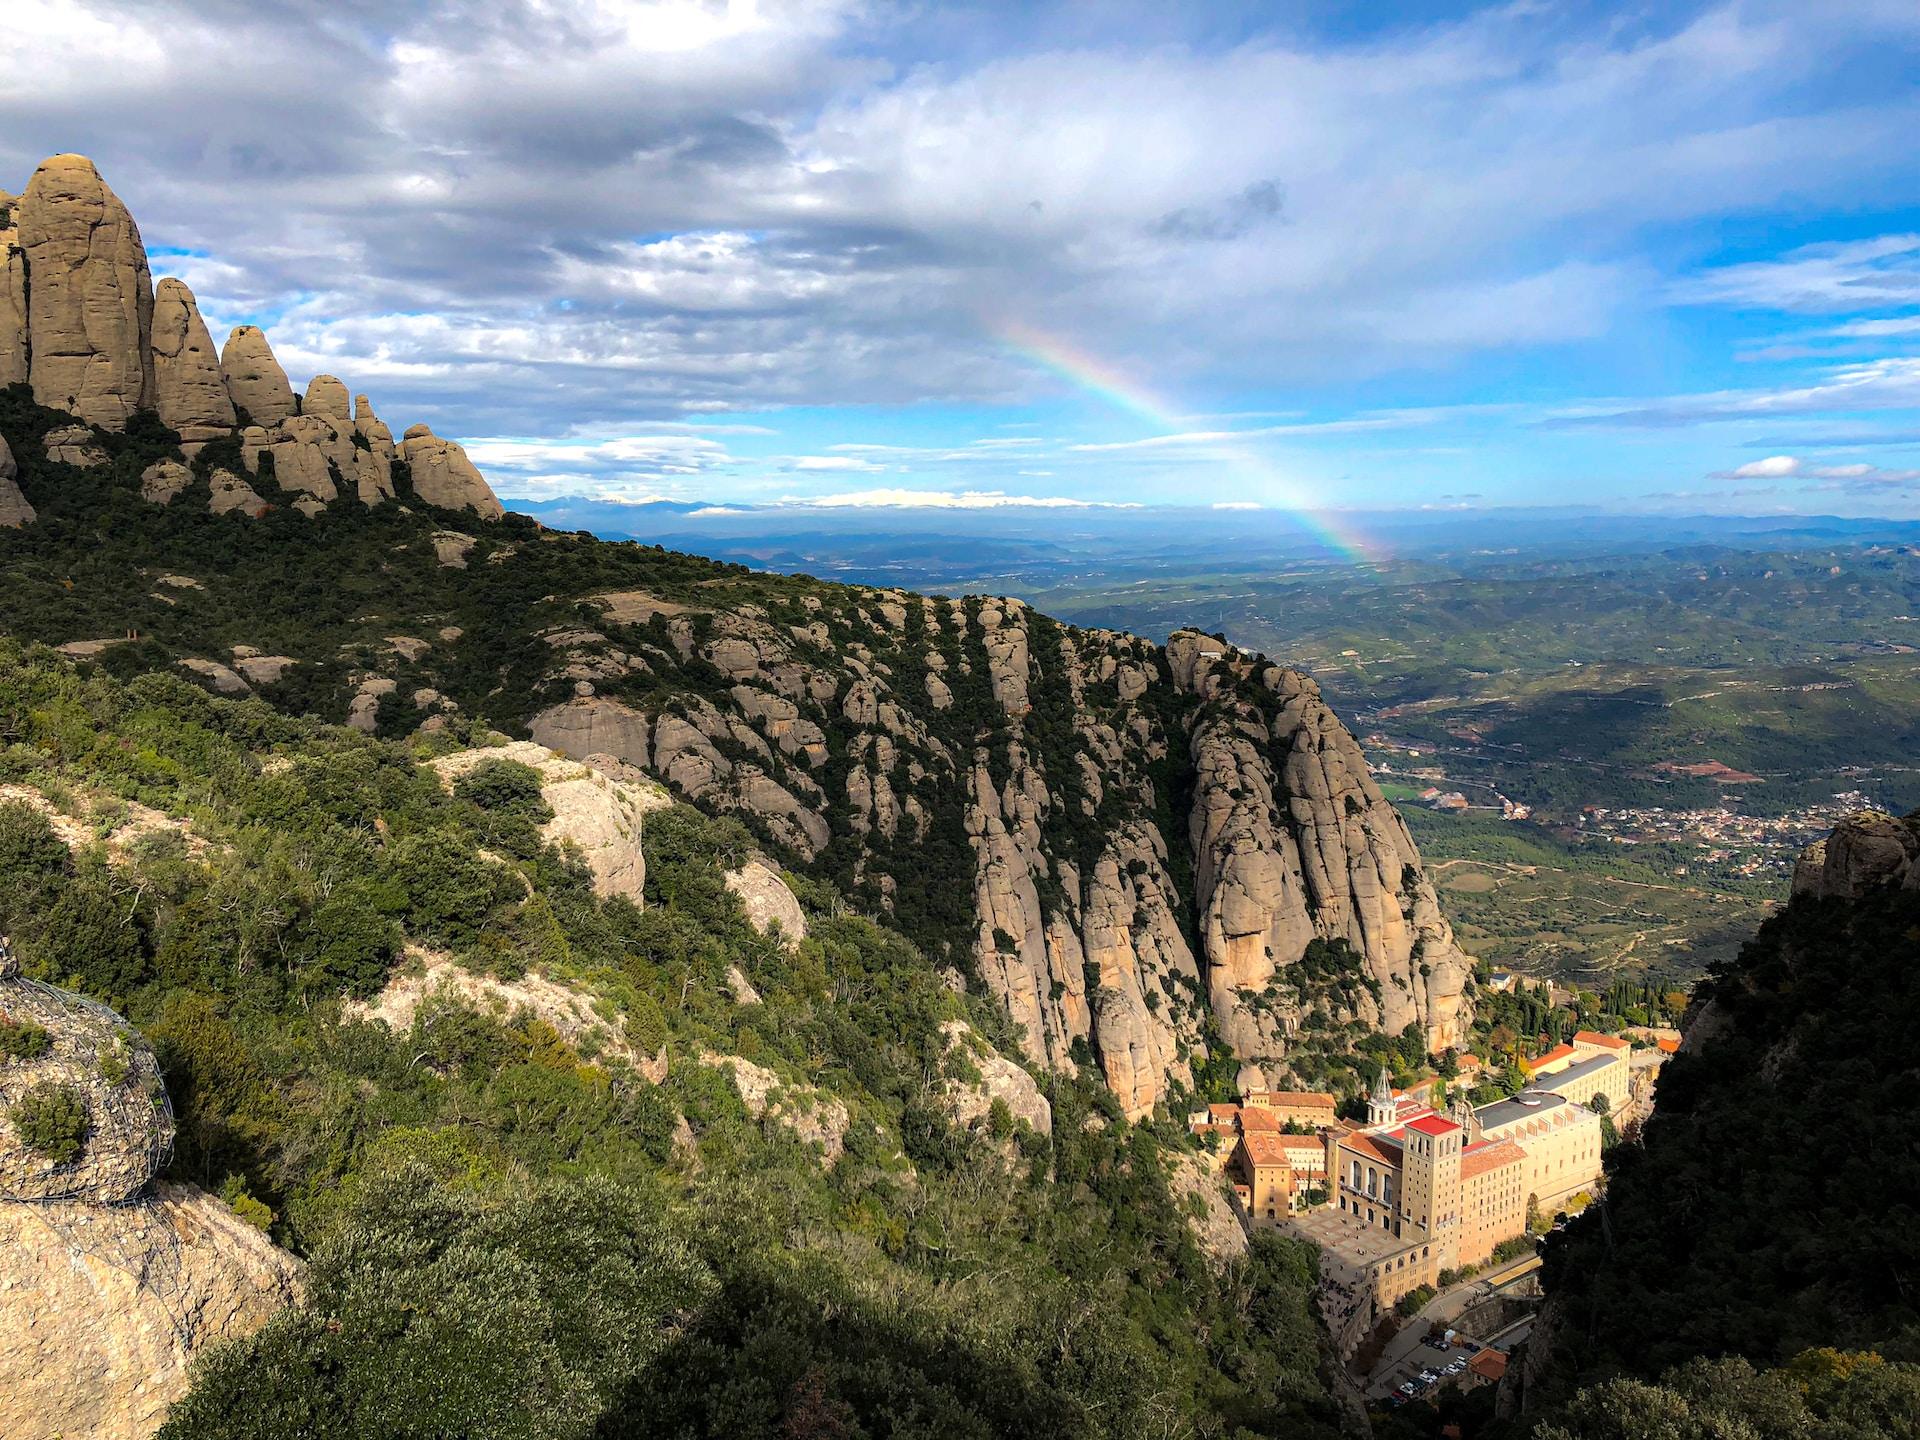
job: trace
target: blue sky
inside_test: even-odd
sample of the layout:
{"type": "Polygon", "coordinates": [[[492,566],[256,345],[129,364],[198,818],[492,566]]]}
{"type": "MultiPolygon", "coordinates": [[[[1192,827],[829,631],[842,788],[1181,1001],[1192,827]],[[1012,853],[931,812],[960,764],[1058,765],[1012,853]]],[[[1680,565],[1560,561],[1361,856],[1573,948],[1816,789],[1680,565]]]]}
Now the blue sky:
{"type": "Polygon", "coordinates": [[[46,152],[90,152],[140,220],[161,272],[188,279],[214,327],[262,322],[297,382],[323,369],[372,394],[384,415],[462,437],[504,493],[819,505],[1202,504],[1317,509],[1590,503],[1619,509],[1920,514],[1920,8],[1910,0],[1638,5],[863,4],[859,0],[462,3],[12,0],[13,81],[0,95],[0,159],[16,190],[46,152]]]}

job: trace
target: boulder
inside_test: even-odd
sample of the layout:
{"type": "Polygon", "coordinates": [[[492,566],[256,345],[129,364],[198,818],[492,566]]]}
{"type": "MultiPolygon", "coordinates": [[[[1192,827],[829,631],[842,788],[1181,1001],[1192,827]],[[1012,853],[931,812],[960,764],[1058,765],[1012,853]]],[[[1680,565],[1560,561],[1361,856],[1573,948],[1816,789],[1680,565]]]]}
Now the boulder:
{"type": "Polygon", "coordinates": [[[150,466],[141,474],[141,495],[149,503],[167,505],[193,483],[193,473],[187,466],[177,461],[163,460],[150,466]]]}
{"type": "Polygon", "coordinates": [[[73,425],[56,428],[47,432],[44,439],[46,457],[50,461],[88,468],[107,463],[108,457],[89,427],[82,425],[73,425]]]}
{"type": "Polygon", "coordinates": [[[296,406],[285,372],[275,358],[264,332],[255,326],[245,325],[233,328],[221,353],[220,369],[230,401],[245,423],[271,425],[294,415],[296,406]]]}
{"type": "Polygon", "coordinates": [[[1920,888],[1920,817],[1897,818],[1883,812],[1861,811],[1845,817],[1824,840],[1816,842],[1800,857],[1792,881],[1793,896],[1828,897],[1856,900],[1877,889],[1893,887],[1920,888]]]}
{"type": "Polygon", "coordinates": [[[505,512],[498,499],[459,443],[435,436],[429,427],[421,423],[406,430],[402,445],[402,457],[410,467],[413,492],[425,504],[448,510],[470,509],[484,518],[496,518],[505,512]]]}
{"type": "Polygon", "coordinates": [[[220,694],[232,696],[244,696],[252,693],[250,685],[229,667],[219,662],[203,658],[189,657],[176,662],[182,667],[207,682],[220,694]]]}
{"type": "Polygon", "coordinates": [[[86,157],[68,154],[48,158],[36,171],[18,207],[18,242],[26,260],[30,375],[35,401],[109,429],[121,429],[134,412],[154,404],[154,372],[150,343],[154,298],[146,253],[133,218],[86,157]]]}
{"type": "Polygon", "coordinates": [[[794,1133],[802,1142],[818,1146],[824,1168],[841,1155],[850,1118],[845,1104],[825,1092],[806,1085],[787,1085],[776,1072],[738,1057],[707,1053],[700,1055],[701,1064],[726,1071],[749,1115],[756,1120],[778,1124],[794,1133]]]}
{"type": "Polygon", "coordinates": [[[762,934],[771,933],[775,926],[790,945],[806,937],[808,932],[805,918],[798,901],[775,868],[764,860],[756,857],[724,875],[724,882],[728,890],[739,898],[753,927],[762,934]]]}
{"type": "Polygon", "coordinates": [[[646,871],[642,845],[643,816],[672,802],[655,784],[621,781],[537,743],[516,742],[460,752],[433,761],[433,770],[449,791],[458,779],[491,760],[506,760],[526,765],[540,777],[541,796],[553,814],[540,830],[544,841],[576,850],[592,874],[595,892],[603,897],[621,895],[641,905],[646,871]]]}
{"type": "Polygon", "coordinates": [[[191,1361],[203,1350],[248,1335],[300,1298],[304,1268],[219,1199],[190,1185],[160,1184],[152,1198],[117,1206],[70,1202],[0,1205],[0,1329],[9,1339],[0,1349],[0,1433],[12,1440],[147,1440],[189,1385],[191,1361]]]}
{"type": "Polygon", "coordinates": [[[19,488],[17,481],[17,466],[4,438],[0,436],[0,527],[19,528],[34,521],[36,513],[19,488]]]}
{"type": "Polygon", "coordinates": [[[29,381],[26,264],[18,239],[18,198],[0,190],[0,388],[29,381]]]}
{"type": "Polygon", "coordinates": [[[964,1020],[949,1020],[940,1026],[950,1056],[957,1051],[978,1074],[978,1079],[949,1078],[944,1085],[944,1105],[950,1118],[959,1125],[970,1125],[986,1117],[996,1099],[1003,1102],[1014,1120],[1027,1122],[1038,1134],[1050,1135],[1052,1127],[1051,1107],[1036,1081],[1025,1069],[998,1053],[964,1020]]]}
{"type": "Polygon", "coordinates": [[[26,1144],[13,1124],[0,1125],[0,1202],[78,1201],[105,1206],[129,1201],[144,1192],[167,1156],[172,1140],[172,1116],[155,1057],[141,1035],[103,1005],[21,976],[17,961],[0,941],[0,1023],[39,1028],[47,1039],[40,1055],[0,1061],[0,1114],[12,1114],[30,1093],[60,1093],[76,1097],[83,1117],[82,1148],[74,1158],[49,1155],[26,1144]]]}
{"type": "Polygon", "coordinates": [[[206,442],[224,436],[235,427],[235,412],[222,377],[218,357],[191,290],[181,281],[170,276],[161,280],[156,290],[151,337],[155,406],[163,423],[180,434],[184,451],[191,457],[206,442]]]}
{"type": "Polygon", "coordinates": [[[211,500],[209,506],[210,512],[217,515],[236,512],[251,518],[258,518],[266,514],[271,507],[240,477],[225,469],[213,471],[210,477],[211,500]]]}
{"type": "Polygon", "coordinates": [[[410,944],[405,951],[406,964],[371,1002],[349,1001],[342,1007],[341,1021],[377,1022],[402,1035],[410,1030],[421,1007],[431,1001],[451,1001],[478,1012],[507,1018],[525,1011],[550,1026],[563,1040],[585,1056],[630,1067],[656,1084],[665,1078],[665,1064],[636,1051],[627,1041],[621,1021],[602,1018],[593,993],[533,972],[509,981],[464,969],[446,953],[410,944]]]}

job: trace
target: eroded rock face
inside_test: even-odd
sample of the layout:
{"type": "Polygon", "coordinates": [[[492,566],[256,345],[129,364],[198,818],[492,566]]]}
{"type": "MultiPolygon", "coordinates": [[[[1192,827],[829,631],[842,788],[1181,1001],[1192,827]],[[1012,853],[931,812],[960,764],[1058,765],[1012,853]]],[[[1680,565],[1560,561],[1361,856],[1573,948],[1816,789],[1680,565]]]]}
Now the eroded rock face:
{"type": "Polygon", "coordinates": [[[423,423],[406,430],[402,445],[402,457],[410,467],[414,493],[426,504],[449,510],[470,509],[485,518],[496,518],[504,513],[501,504],[459,443],[438,437],[423,423]]]}
{"type": "Polygon", "coordinates": [[[0,1203],[0,1327],[9,1339],[0,1349],[0,1432],[13,1440],[146,1440],[164,1420],[167,1407],[188,1390],[190,1362],[202,1349],[246,1336],[300,1298],[304,1268],[217,1198],[188,1185],[161,1184],[149,1201],[112,1207],[72,1202],[40,1204],[0,1203]]]}
{"type": "Polygon", "coordinates": [[[285,372],[275,358],[265,333],[256,326],[244,325],[233,328],[220,354],[220,369],[231,404],[249,424],[267,426],[295,415],[294,395],[285,372]]]}
{"type": "Polygon", "coordinates": [[[146,252],[132,217],[85,156],[52,156],[38,167],[18,207],[18,243],[25,259],[30,380],[36,401],[109,429],[122,429],[132,414],[153,404],[154,384],[150,339],[154,300],[146,252]]]}
{"type": "Polygon", "coordinates": [[[202,445],[233,430],[236,415],[221,374],[219,358],[190,289],[177,278],[163,278],[156,288],[152,327],[154,403],[162,422],[179,433],[188,456],[195,454],[202,445]]]}
{"type": "Polygon", "coordinates": [[[50,461],[87,468],[107,463],[109,457],[97,442],[94,433],[86,426],[74,425],[55,428],[47,432],[44,439],[46,458],[50,461]]]}
{"type": "Polygon", "coordinates": [[[0,388],[29,381],[26,264],[18,233],[19,198],[0,190],[0,388]]]}
{"type": "Polygon", "coordinates": [[[1876,889],[1891,887],[1920,889],[1920,822],[1913,817],[1898,818],[1881,812],[1863,811],[1844,818],[1825,839],[1814,843],[1800,857],[1792,881],[1792,895],[1857,899],[1876,889]]]}
{"type": "MultiPolygon", "coordinates": [[[[759,604],[698,603],[636,591],[601,596],[599,628],[556,627],[551,681],[576,692],[535,714],[533,736],[571,755],[610,752],[656,776],[702,807],[740,813],[799,867],[840,837],[851,842],[851,887],[859,903],[886,912],[906,887],[967,887],[975,922],[971,966],[1018,1027],[1026,1059],[1057,1071],[1094,1063],[1130,1117],[1143,1116],[1192,1079],[1211,1022],[1247,1069],[1288,1085],[1298,1030],[1357,1023],[1396,1033],[1415,1023],[1436,1052],[1464,1037],[1468,971],[1403,824],[1369,777],[1363,754],[1306,677],[1190,631],[1161,647],[1115,632],[1067,630],[1012,601],[941,601],[855,589],[841,602],[806,593],[775,617],[759,604]],[[916,874],[930,845],[943,857],[937,881],[916,874]],[[671,685],[681,665],[700,666],[697,685],[671,685]],[[629,676],[644,684],[620,699],[629,676]]],[[[919,937],[938,963],[955,963],[948,924],[919,937]]]]}
{"type": "Polygon", "coordinates": [[[34,521],[36,513],[19,488],[17,481],[17,465],[3,437],[0,437],[0,527],[18,528],[34,521]]]}
{"type": "Polygon", "coordinates": [[[625,896],[637,905],[643,903],[646,868],[642,848],[643,816],[649,811],[671,805],[671,799],[653,783],[621,781],[536,743],[518,742],[461,752],[433,761],[433,768],[449,790],[461,776],[494,759],[525,764],[540,776],[542,797],[554,814],[540,831],[548,843],[574,846],[592,873],[596,894],[625,896]]]}
{"type": "Polygon", "coordinates": [[[741,901],[750,923],[763,934],[772,933],[777,925],[779,933],[791,944],[806,938],[808,932],[805,918],[798,901],[775,868],[760,858],[753,858],[740,867],[725,874],[724,883],[741,901]]]}
{"type": "Polygon", "coordinates": [[[141,475],[141,491],[143,499],[150,503],[168,505],[193,483],[193,472],[179,461],[165,460],[150,465],[141,475]]]}

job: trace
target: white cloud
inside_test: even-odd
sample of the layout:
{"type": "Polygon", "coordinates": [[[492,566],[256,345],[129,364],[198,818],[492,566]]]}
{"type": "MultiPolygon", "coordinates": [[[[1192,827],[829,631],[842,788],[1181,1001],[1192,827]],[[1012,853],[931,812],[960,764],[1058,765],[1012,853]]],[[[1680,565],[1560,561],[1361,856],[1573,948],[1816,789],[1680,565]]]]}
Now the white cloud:
{"type": "MultiPolygon", "coordinates": [[[[1671,291],[1675,302],[1790,311],[1851,311],[1920,302],[1920,234],[1902,233],[1843,243],[1822,243],[1793,250],[1776,260],[1728,265],[1702,271],[1676,284],[1671,291]]],[[[1864,334],[1910,333],[1906,330],[1844,327],[1843,333],[1864,334]]],[[[1898,325],[1902,322],[1869,322],[1869,326],[1898,325]]]]}
{"type": "Polygon", "coordinates": [[[1264,508],[1260,503],[1248,501],[1222,501],[1213,503],[1211,509],[1218,511],[1256,511],[1264,508]]]}
{"type": "Polygon", "coordinates": [[[1009,507],[1135,509],[1140,506],[1060,497],[1041,497],[1007,494],[997,491],[924,491],[901,488],[880,488],[863,491],[819,496],[789,496],[782,499],[782,505],[816,508],[898,508],[993,509],[1009,507]]]}
{"type": "Polygon", "coordinates": [[[1798,456],[1776,455],[1745,463],[1729,471],[1716,472],[1712,478],[1738,480],[1791,478],[1824,482],[1819,488],[1861,489],[1908,486],[1920,480],[1920,469],[1892,469],[1859,462],[1840,464],[1809,464],[1798,456]]]}

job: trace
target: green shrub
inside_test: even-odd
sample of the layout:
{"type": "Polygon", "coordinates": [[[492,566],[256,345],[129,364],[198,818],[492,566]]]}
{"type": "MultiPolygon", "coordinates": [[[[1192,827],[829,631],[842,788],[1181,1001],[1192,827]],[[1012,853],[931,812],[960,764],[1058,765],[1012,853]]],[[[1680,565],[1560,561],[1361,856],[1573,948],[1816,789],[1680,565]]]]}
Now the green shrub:
{"type": "Polygon", "coordinates": [[[90,1123],[85,1097],[74,1088],[51,1082],[44,1082],[30,1088],[12,1110],[10,1118],[23,1145],[61,1165],[71,1164],[83,1154],[90,1123]]]}
{"type": "Polygon", "coordinates": [[[30,1061],[44,1056],[51,1047],[51,1036],[46,1029],[29,1020],[17,1021],[0,1015],[0,1059],[30,1061]]]}

